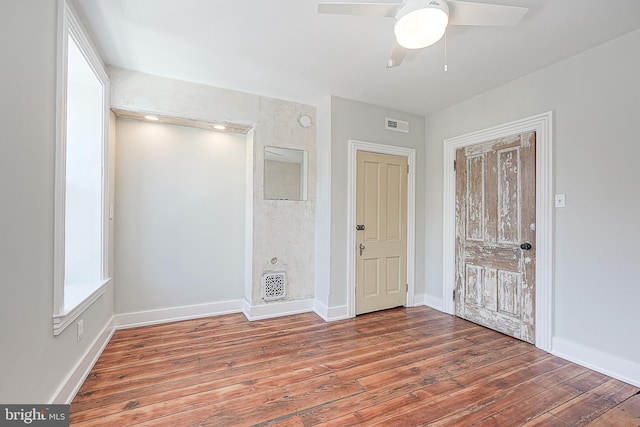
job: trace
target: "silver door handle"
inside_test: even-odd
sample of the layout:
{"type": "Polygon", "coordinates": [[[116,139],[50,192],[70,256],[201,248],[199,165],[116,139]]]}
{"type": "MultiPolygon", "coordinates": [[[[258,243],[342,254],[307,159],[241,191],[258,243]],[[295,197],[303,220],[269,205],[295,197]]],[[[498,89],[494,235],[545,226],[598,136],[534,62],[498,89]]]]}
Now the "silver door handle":
{"type": "Polygon", "coordinates": [[[365,246],[361,243],[359,244],[360,256],[362,256],[363,252],[363,251],[365,248],[365,246]]]}

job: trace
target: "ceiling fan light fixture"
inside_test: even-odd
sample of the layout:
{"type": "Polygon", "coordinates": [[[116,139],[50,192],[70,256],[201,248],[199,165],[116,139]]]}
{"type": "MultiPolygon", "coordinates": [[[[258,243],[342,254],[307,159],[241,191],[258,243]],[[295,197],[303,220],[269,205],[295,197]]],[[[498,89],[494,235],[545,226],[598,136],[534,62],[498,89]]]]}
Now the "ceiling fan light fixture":
{"type": "Polygon", "coordinates": [[[448,23],[449,9],[445,1],[441,0],[408,0],[400,10],[396,16],[396,22],[394,26],[394,32],[399,45],[408,49],[417,49],[429,46],[441,39],[445,32],[448,23]]]}

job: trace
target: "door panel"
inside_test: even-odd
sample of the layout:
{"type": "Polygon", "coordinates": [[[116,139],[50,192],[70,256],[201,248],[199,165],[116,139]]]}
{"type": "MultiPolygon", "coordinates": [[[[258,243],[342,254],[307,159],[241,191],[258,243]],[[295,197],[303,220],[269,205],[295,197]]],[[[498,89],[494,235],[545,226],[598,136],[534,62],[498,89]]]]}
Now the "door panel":
{"type": "Polygon", "coordinates": [[[456,153],[456,285],[455,303],[457,315],[472,321],[529,342],[535,342],[535,315],[535,133],[531,132],[460,149],[456,153]],[[520,249],[521,243],[531,243],[532,250],[520,249]]]}
{"type": "Polygon", "coordinates": [[[387,293],[398,293],[402,292],[403,288],[406,288],[406,284],[401,283],[403,275],[402,274],[402,263],[400,257],[388,257],[386,260],[386,275],[387,293]]]}
{"type": "Polygon", "coordinates": [[[357,153],[356,211],[356,222],[365,226],[364,230],[356,230],[356,314],[358,314],[400,306],[406,304],[406,265],[407,169],[407,158],[403,157],[363,152],[357,153]]]}
{"type": "Polygon", "coordinates": [[[406,221],[403,220],[406,218],[406,212],[402,202],[402,192],[406,193],[406,188],[403,190],[406,185],[407,174],[406,173],[406,165],[403,169],[399,164],[386,164],[386,181],[387,179],[386,192],[386,237],[387,241],[395,241],[399,242],[402,238],[403,231],[403,227],[406,227],[406,221]]]}
{"type": "Polygon", "coordinates": [[[520,302],[521,274],[505,271],[498,271],[498,311],[505,314],[518,318],[520,313],[520,302]]]}
{"type": "Polygon", "coordinates": [[[498,229],[498,243],[516,244],[520,242],[520,190],[519,148],[510,148],[512,149],[498,151],[497,156],[498,176],[497,185],[498,229]]]}
{"type": "Polygon", "coordinates": [[[380,260],[376,258],[372,259],[363,259],[363,275],[364,277],[362,289],[363,295],[366,298],[372,298],[380,296],[380,286],[379,282],[380,270],[380,260]]]}
{"type": "MultiPolygon", "coordinates": [[[[362,194],[364,203],[363,210],[363,222],[358,222],[358,224],[366,224],[367,226],[364,231],[364,239],[370,241],[374,241],[379,239],[380,225],[380,219],[379,200],[380,194],[376,191],[366,191],[362,194]]],[[[381,172],[379,163],[368,161],[370,162],[364,162],[362,167],[364,171],[363,178],[364,182],[363,185],[365,189],[375,189],[380,186],[381,172]]]]}
{"type": "Polygon", "coordinates": [[[485,161],[484,156],[474,156],[466,159],[468,172],[466,181],[467,193],[466,226],[466,239],[470,241],[484,241],[484,203],[485,199],[484,188],[484,181],[485,161]]]}

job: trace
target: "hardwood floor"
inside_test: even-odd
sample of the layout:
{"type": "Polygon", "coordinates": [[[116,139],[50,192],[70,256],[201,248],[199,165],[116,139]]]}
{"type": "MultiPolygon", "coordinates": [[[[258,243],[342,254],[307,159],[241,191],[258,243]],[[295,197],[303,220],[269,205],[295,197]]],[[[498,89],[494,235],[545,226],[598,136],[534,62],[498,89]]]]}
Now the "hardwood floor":
{"type": "Polygon", "coordinates": [[[295,426],[347,426],[352,425],[427,426],[640,426],[640,389],[543,352],[534,346],[425,307],[395,309],[328,324],[312,313],[260,321],[248,322],[241,313],[117,331],[71,404],[71,426],[239,426],[262,425],[295,426]]]}

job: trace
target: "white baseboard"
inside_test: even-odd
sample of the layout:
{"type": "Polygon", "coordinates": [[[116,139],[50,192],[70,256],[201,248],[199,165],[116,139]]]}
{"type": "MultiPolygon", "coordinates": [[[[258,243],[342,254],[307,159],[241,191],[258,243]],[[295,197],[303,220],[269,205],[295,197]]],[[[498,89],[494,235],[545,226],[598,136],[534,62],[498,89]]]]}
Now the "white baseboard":
{"type": "Polygon", "coordinates": [[[417,293],[419,294],[414,294],[413,303],[413,305],[411,306],[416,307],[423,306],[425,305],[425,301],[426,295],[422,293],[417,293]]]}
{"type": "Polygon", "coordinates": [[[90,346],[82,358],[77,363],[56,391],[50,401],[54,404],[70,404],[111,338],[115,330],[115,326],[114,317],[112,316],[103,329],[90,346]]]}
{"type": "Polygon", "coordinates": [[[242,311],[247,319],[251,321],[277,317],[313,311],[314,305],[314,299],[304,299],[302,300],[297,300],[278,302],[274,302],[257,305],[250,305],[247,301],[243,301],[243,307],[242,311]]]}
{"type": "Polygon", "coordinates": [[[314,299],[314,309],[315,313],[319,315],[324,321],[328,322],[346,319],[349,318],[348,312],[348,308],[346,305],[334,307],[328,307],[322,303],[314,299]]]}
{"type": "Polygon", "coordinates": [[[346,319],[350,318],[348,311],[348,306],[346,305],[341,306],[329,307],[326,321],[334,321],[346,319]]]}
{"type": "Polygon", "coordinates": [[[426,295],[425,294],[424,300],[424,304],[429,307],[437,310],[446,313],[444,310],[443,300],[441,297],[437,297],[426,295]]]}
{"type": "Polygon", "coordinates": [[[120,314],[115,316],[115,321],[116,329],[123,329],[141,326],[179,321],[226,314],[242,312],[244,300],[231,300],[227,301],[209,303],[152,310],[120,314]]]}
{"type": "Polygon", "coordinates": [[[630,384],[640,387],[640,364],[635,362],[588,347],[582,345],[562,338],[554,337],[552,341],[552,354],[580,365],[630,384]]]}
{"type": "Polygon", "coordinates": [[[314,300],[314,302],[313,311],[325,321],[325,322],[328,321],[328,307],[323,303],[317,300],[314,300]]]}

